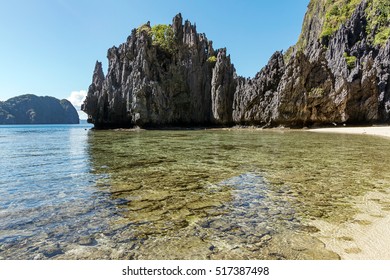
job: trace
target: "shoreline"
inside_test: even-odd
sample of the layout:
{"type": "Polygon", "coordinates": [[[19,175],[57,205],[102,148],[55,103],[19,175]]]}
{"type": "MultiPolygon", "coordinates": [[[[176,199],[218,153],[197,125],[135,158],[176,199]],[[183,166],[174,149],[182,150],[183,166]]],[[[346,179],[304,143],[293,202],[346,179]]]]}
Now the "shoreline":
{"type": "MultiPolygon", "coordinates": [[[[387,193],[380,193],[370,192],[357,200],[357,207],[361,213],[356,215],[352,221],[338,225],[328,223],[324,221],[313,221],[313,225],[320,229],[320,232],[315,236],[324,242],[326,248],[338,254],[342,260],[390,260],[390,214],[389,209],[384,208],[378,201],[390,203],[390,194],[388,190],[387,193]]],[[[309,129],[308,132],[323,133],[351,134],[356,135],[368,135],[390,139],[390,126],[373,126],[371,127],[341,127],[327,128],[309,129]]]]}
{"type": "Polygon", "coordinates": [[[322,128],[308,129],[307,131],[311,132],[322,133],[333,133],[344,134],[365,135],[369,135],[390,138],[390,126],[370,126],[368,127],[361,126],[357,127],[340,127],[326,128],[322,128]]]}
{"type": "Polygon", "coordinates": [[[390,215],[388,207],[383,208],[383,204],[390,204],[390,195],[388,190],[386,193],[370,192],[357,199],[357,209],[361,212],[354,216],[353,220],[339,224],[334,224],[321,220],[312,221],[311,224],[320,230],[319,232],[313,235],[325,244],[325,248],[339,255],[342,260],[390,260],[390,215]]]}

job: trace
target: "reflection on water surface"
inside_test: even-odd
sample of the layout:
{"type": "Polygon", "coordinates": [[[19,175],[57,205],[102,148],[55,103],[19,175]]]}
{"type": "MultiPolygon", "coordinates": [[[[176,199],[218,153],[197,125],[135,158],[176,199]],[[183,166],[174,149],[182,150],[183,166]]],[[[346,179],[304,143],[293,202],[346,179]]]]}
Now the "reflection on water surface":
{"type": "MultiPolygon", "coordinates": [[[[389,140],[366,136],[314,134],[302,131],[290,132],[239,130],[196,130],[192,131],[87,131],[85,157],[89,159],[89,188],[94,187],[93,206],[87,206],[88,214],[95,223],[95,230],[78,235],[73,233],[73,238],[51,239],[62,252],[53,255],[43,254],[43,258],[142,259],[335,259],[337,255],[325,249],[324,244],[312,235],[320,230],[310,225],[312,221],[323,220],[333,223],[349,221],[357,212],[355,205],[356,198],[368,191],[386,191],[390,182],[390,176],[387,171],[390,166],[389,140]]],[[[0,253],[7,257],[32,258],[42,251],[38,245],[36,252],[20,253],[25,247],[16,248],[9,244],[0,253]],[[19,251],[18,255],[13,255],[11,250],[19,251]]],[[[67,215],[78,215],[82,205],[76,203],[67,215]]],[[[39,238],[32,236],[25,241],[36,245],[39,238]]],[[[67,231],[58,229],[59,234],[68,235],[67,231]]]]}
{"type": "Polygon", "coordinates": [[[312,134],[304,132],[234,131],[206,131],[95,131],[90,134],[89,141],[91,158],[97,173],[109,174],[108,184],[113,198],[122,202],[118,207],[121,217],[115,226],[126,228],[121,233],[132,237],[134,249],[129,251],[131,257],[145,259],[154,258],[169,259],[174,258],[183,259],[204,258],[219,259],[224,258],[235,259],[258,258],[262,259],[287,258],[331,258],[338,257],[324,249],[324,245],[310,235],[318,230],[310,225],[310,220],[323,219],[333,222],[343,222],[351,218],[356,212],[352,199],[370,190],[379,190],[386,187],[390,179],[386,172],[390,158],[383,153],[383,147],[388,145],[387,140],[369,137],[312,134]]]}

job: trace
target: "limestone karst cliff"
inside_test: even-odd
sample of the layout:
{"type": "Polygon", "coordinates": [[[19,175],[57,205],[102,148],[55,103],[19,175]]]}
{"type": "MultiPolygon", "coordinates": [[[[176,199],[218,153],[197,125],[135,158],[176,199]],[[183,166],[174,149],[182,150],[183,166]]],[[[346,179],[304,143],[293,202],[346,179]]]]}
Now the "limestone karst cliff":
{"type": "Polygon", "coordinates": [[[89,121],[100,127],[160,126],[181,125],[222,125],[241,124],[271,126],[284,125],[291,126],[326,125],[332,123],[382,123],[390,121],[390,3],[385,0],[312,0],[309,4],[298,42],[285,53],[277,52],[271,57],[268,64],[251,80],[237,76],[226,49],[213,50],[212,43],[204,34],[197,33],[196,27],[188,21],[183,22],[181,15],[175,16],[171,25],[152,26],[148,23],[133,30],[126,43],[108,50],[109,67],[105,77],[100,62],[96,63],[93,79],[82,109],[89,115],[89,121]]]}
{"type": "Polygon", "coordinates": [[[25,94],[12,98],[0,103],[0,124],[79,124],[79,117],[77,112],[73,105],[67,99],[59,100],[53,97],[46,96],[42,97],[30,94],[25,94]]]}
{"type": "Polygon", "coordinates": [[[196,27],[188,21],[183,22],[182,18],[179,14],[174,17],[172,25],[159,25],[151,27],[149,23],[133,30],[126,43],[108,50],[107,56],[109,61],[108,74],[104,76],[101,63],[97,62],[93,76],[93,81],[89,89],[87,97],[82,108],[89,116],[89,120],[97,127],[138,126],[197,125],[204,125],[212,123],[228,124],[232,122],[231,112],[232,108],[231,103],[235,88],[233,76],[234,68],[225,49],[214,50],[211,43],[204,34],[197,33],[196,27]]]}

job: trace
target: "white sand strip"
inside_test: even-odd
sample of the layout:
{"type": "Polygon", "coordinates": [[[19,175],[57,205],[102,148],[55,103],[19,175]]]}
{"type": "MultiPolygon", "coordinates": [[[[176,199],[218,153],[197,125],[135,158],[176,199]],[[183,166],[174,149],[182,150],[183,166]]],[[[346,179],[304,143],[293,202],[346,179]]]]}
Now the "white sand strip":
{"type": "Polygon", "coordinates": [[[309,132],[332,133],[352,134],[369,135],[373,135],[377,136],[390,137],[390,126],[374,126],[370,127],[340,127],[328,128],[310,129],[309,132]]]}

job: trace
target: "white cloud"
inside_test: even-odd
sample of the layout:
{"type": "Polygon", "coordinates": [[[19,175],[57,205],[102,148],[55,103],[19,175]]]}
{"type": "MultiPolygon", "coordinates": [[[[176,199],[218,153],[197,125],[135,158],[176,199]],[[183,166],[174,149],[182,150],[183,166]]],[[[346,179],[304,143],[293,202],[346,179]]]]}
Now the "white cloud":
{"type": "Polygon", "coordinates": [[[83,103],[84,100],[87,94],[87,91],[85,90],[81,90],[79,91],[72,91],[69,97],[67,98],[76,108],[80,108],[83,103]]]}
{"type": "Polygon", "coordinates": [[[82,119],[87,119],[87,115],[83,112],[81,110],[81,106],[83,103],[87,94],[87,91],[85,90],[81,90],[79,91],[72,91],[70,95],[67,99],[68,100],[69,100],[76,109],[79,115],[79,118],[82,119]]]}

